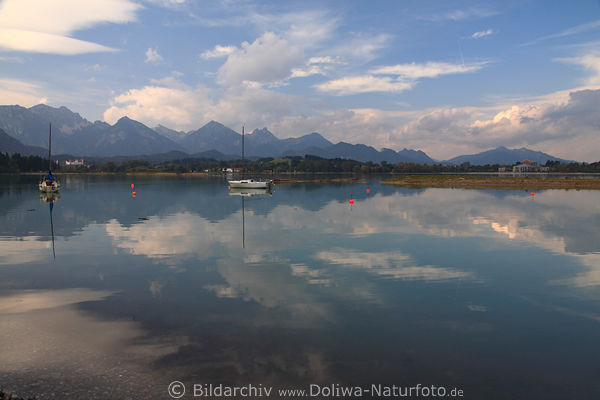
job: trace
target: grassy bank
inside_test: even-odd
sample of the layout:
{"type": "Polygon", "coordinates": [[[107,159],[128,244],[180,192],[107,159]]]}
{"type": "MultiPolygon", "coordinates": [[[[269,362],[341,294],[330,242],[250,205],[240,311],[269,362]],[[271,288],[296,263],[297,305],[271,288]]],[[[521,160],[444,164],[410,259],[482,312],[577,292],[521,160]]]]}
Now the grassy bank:
{"type": "Polygon", "coordinates": [[[342,178],[326,178],[304,179],[297,179],[281,178],[277,178],[273,179],[273,183],[277,184],[294,183],[337,183],[341,182],[346,183],[360,183],[364,181],[359,178],[355,177],[344,177],[342,178]]]}
{"type": "Polygon", "coordinates": [[[562,178],[536,177],[510,177],[476,176],[434,175],[406,175],[387,180],[382,181],[383,184],[405,187],[418,188],[432,187],[438,188],[495,189],[526,190],[559,189],[594,190],[600,190],[600,179],[591,179],[567,177],[562,178]]]}

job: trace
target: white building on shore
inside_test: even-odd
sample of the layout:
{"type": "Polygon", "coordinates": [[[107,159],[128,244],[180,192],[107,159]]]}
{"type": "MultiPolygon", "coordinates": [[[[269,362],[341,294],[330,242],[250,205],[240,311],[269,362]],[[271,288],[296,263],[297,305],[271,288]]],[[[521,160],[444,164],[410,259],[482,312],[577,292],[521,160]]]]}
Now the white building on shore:
{"type": "Polygon", "coordinates": [[[78,159],[72,160],[66,160],[65,163],[66,166],[83,166],[84,164],[84,159],[82,158],[78,159]]]}
{"type": "Polygon", "coordinates": [[[540,166],[536,162],[528,160],[524,160],[521,164],[518,164],[513,167],[513,173],[517,173],[540,172],[548,172],[550,167],[540,166]]]}

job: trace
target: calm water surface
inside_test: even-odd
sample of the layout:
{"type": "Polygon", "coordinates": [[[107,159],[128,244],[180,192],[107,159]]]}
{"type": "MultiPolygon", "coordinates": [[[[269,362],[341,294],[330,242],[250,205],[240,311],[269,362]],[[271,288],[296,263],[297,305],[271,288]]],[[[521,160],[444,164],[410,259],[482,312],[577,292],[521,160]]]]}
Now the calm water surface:
{"type": "Polygon", "coordinates": [[[260,385],[281,388],[308,388],[310,384],[364,386],[373,384],[430,385],[461,388],[468,399],[571,399],[600,398],[600,191],[541,191],[532,198],[527,192],[437,189],[412,190],[384,186],[375,181],[357,184],[293,184],[277,186],[271,196],[244,197],[228,193],[224,179],[133,177],[63,177],[60,198],[51,204],[39,197],[34,178],[0,178],[0,388],[26,396],[46,398],[168,398],[167,385],[176,379],[188,386],[187,399],[193,384],[260,385]],[[136,197],[132,197],[131,183],[135,184],[136,197]]]}

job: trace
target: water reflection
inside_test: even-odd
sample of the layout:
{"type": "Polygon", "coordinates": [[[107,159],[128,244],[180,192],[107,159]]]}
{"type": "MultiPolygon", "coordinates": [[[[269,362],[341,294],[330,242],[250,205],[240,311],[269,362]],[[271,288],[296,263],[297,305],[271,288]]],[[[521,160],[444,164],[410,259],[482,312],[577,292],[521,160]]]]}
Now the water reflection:
{"type": "Polygon", "coordinates": [[[84,289],[63,289],[59,290],[28,290],[0,298],[0,352],[2,359],[0,370],[5,390],[13,384],[19,392],[36,392],[42,397],[49,397],[54,392],[67,392],[77,398],[94,397],[102,394],[121,398],[148,395],[162,389],[164,379],[149,368],[154,361],[177,350],[179,343],[164,343],[147,337],[137,322],[120,320],[107,320],[93,316],[79,309],[76,304],[103,300],[113,292],[84,289]]]}
{"type": "MultiPolygon", "coordinates": [[[[59,209],[51,210],[48,230],[48,210],[27,190],[1,190],[0,241],[0,320],[21,329],[30,324],[54,343],[46,355],[67,370],[70,359],[87,366],[82,373],[105,383],[116,378],[108,364],[122,362],[120,354],[136,354],[126,368],[142,382],[165,376],[198,382],[299,384],[309,382],[367,384],[378,382],[453,384],[487,399],[492,389],[491,376],[504,376],[503,394],[515,398],[535,398],[540,387],[549,387],[560,378],[570,390],[585,382],[579,394],[597,393],[598,385],[587,382],[599,353],[595,344],[599,320],[600,248],[600,194],[596,192],[546,191],[537,193],[534,200],[525,192],[433,189],[409,190],[369,184],[370,194],[359,184],[298,184],[278,187],[273,195],[226,192],[221,181],[178,179],[142,179],[135,182],[137,197],[130,197],[130,180],[66,179],[59,209]],[[54,264],[48,261],[54,229],[59,256],[54,264]],[[73,335],[91,330],[116,333],[103,341],[102,335],[73,335]],[[34,321],[41,312],[50,317],[34,321]]],[[[17,357],[28,343],[42,343],[37,336],[17,338],[16,330],[8,330],[0,343],[11,350],[8,366],[1,367],[15,385],[34,375],[48,375],[33,356],[17,357]]],[[[130,380],[126,390],[139,389],[130,380]]]]}
{"type": "Polygon", "coordinates": [[[44,202],[48,204],[50,217],[51,236],[52,240],[52,246],[53,258],[56,259],[55,244],[54,235],[53,212],[54,204],[60,197],[59,192],[41,192],[40,195],[40,199],[44,202]]]}
{"type": "Polygon", "coordinates": [[[459,279],[473,278],[470,272],[461,271],[449,268],[441,268],[433,266],[417,266],[411,256],[397,252],[388,251],[375,253],[356,251],[350,248],[334,248],[334,249],[319,252],[315,255],[316,259],[323,261],[329,264],[336,264],[358,268],[363,268],[375,274],[386,278],[405,279],[412,279],[430,281],[438,281],[461,278],[459,279]]]}

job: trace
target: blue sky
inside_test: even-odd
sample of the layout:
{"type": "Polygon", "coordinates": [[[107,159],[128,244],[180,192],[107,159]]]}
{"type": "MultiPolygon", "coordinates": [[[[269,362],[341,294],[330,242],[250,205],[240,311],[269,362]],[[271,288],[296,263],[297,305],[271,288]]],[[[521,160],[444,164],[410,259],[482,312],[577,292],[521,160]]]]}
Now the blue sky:
{"type": "Polygon", "coordinates": [[[125,114],[152,127],[158,124],[188,132],[214,119],[236,130],[267,127],[281,139],[317,131],[329,139],[396,149],[419,148],[438,160],[500,146],[533,148],[566,158],[590,161],[600,160],[600,3],[596,1],[555,2],[522,0],[513,2],[457,1],[287,1],[96,0],[3,0],[0,4],[0,104],[66,106],[89,119],[113,123],[125,114]]]}

